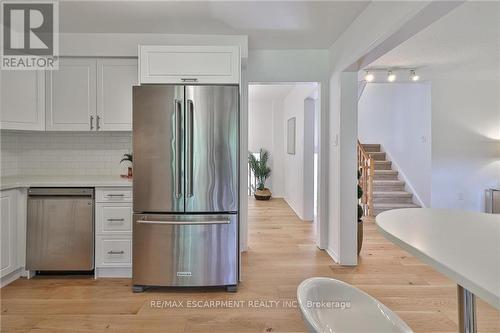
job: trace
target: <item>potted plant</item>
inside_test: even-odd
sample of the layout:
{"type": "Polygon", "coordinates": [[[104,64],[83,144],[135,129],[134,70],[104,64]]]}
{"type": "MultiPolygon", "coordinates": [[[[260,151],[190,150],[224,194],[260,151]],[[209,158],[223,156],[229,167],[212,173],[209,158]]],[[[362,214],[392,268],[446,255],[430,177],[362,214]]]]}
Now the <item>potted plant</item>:
{"type": "Polygon", "coordinates": [[[362,171],[358,170],[357,179],[358,177],[357,192],[358,203],[357,210],[357,253],[359,257],[359,255],[362,247],[363,237],[363,222],[362,218],[364,214],[364,210],[360,204],[360,199],[362,198],[363,194],[363,190],[361,186],[359,184],[359,180],[361,176],[361,172],[362,171]]]}
{"type": "MultiPolygon", "coordinates": [[[[125,161],[127,161],[131,163],[132,165],[133,161],[133,154],[131,153],[129,154],[127,153],[123,155],[123,157],[120,162],[121,163],[125,161]]],[[[122,177],[132,178],[132,166],[129,166],[128,169],[127,175],[122,175],[122,177]]]]}
{"type": "Polygon", "coordinates": [[[254,195],[257,200],[269,200],[271,197],[271,193],[269,189],[265,187],[265,183],[266,179],[270,176],[271,170],[267,165],[268,157],[268,152],[261,148],[259,154],[260,155],[258,160],[252,153],[249,153],[248,158],[250,168],[256,178],[257,183],[257,187],[255,191],[254,195]]]}

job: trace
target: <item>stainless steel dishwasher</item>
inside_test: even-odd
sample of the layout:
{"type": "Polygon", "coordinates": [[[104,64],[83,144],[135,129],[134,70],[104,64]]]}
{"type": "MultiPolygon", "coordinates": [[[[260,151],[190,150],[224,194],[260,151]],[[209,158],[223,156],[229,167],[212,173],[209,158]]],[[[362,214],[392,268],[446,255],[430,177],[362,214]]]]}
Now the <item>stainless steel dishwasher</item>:
{"type": "Polygon", "coordinates": [[[26,269],[36,271],[91,271],[94,267],[94,188],[29,188],[28,193],[27,224],[26,269]]]}

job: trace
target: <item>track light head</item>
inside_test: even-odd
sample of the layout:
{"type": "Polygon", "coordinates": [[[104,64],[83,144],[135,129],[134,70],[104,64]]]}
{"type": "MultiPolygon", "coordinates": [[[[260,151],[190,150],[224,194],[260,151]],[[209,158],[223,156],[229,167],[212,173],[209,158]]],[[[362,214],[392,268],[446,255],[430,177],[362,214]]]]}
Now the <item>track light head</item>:
{"type": "Polygon", "coordinates": [[[365,74],[365,77],[364,78],[366,82],[372,82],[374,79],[374,74],[367,70],[365,74]]]}
{"type": "Polygon", "coordinates": [[[419,75],[416,74],[415,70],[410,70],[410,80],[415,82],[419,80],[420,79],[419,75]]]}
{"type": "Polygon", "coordinates": [[[393,72],[389,70],[387,74],[387,81],[390,82],[394,82],[396,80],[396,76],[393,72]]]}

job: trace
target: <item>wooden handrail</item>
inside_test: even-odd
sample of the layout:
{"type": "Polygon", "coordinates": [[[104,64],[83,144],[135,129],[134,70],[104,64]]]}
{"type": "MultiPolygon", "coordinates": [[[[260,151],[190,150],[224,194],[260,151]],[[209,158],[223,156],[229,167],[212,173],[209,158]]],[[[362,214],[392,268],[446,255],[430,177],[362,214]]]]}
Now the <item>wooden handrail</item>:
{"type": "Polygon", "coordinates": [[[359,184],[363,191],[363,195],[360,200],[364,210],[366,216],[373,216],[373,184],[375,169],[375,162],[373,158],[368,154],[362,144],[358,141],[357,145],[358,165],[358,169],[361,173],[361,177],[359,179],[359,184]]]}

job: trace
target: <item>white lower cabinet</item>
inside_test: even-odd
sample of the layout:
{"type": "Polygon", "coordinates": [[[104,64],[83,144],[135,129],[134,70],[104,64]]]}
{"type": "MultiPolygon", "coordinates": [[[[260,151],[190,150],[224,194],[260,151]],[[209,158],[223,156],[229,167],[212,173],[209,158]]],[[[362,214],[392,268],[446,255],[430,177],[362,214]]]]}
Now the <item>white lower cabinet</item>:
{"type": "Polygon", "coordinates": [[[24,214],[26,197],[25,191],[15,189],[10,190],[5,190],[0,192],[0,280],[0,286],[3,287],[21,276],[24,264],[25,250],[25,221],[26,215],[24,214]]]}
{"type": "Polygon", "coordinates": [[[130,235],[115,235],[104,236],[100,235],[96,237],[96,253],[99,260],[96,264],[101,267],[114,266],[122,267],[124,264],[131,267],[132,261],[132,241],[130,235]]]}
{"type": "Polygon", "coordinates": [[[100,188],[96,188],[95,222],[95,274],[96,278],[103,277],[131,277],[132,269],[132,200],[130,188],[100,188]]]}

